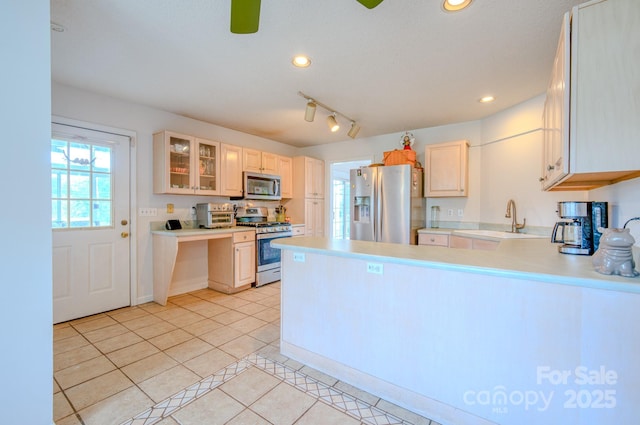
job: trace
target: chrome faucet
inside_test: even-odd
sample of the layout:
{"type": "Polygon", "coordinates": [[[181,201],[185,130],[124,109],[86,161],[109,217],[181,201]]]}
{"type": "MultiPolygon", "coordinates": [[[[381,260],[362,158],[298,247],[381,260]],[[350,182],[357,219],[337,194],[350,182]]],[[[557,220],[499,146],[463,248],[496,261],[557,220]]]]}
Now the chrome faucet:
{"type": "Polygon", "coordinates": [[[508,200],[505,218],[512,218],[511,229],[511,233],[519,233],[519,230],[525,227],[526,223],[526,217],[521,225],[517,223],[516,208],[515,201],[511,199],[508,200]],[[513,215],[510,214],[513,208],[513,215]]]}

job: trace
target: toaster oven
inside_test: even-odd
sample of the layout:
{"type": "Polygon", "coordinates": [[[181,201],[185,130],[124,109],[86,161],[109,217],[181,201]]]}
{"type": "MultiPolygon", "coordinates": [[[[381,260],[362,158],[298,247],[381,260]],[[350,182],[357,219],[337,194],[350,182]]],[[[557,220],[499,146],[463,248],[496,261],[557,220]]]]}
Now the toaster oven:
{"type": "Polygon", "coordinates": [[[196,205],[196,214],[199,227],[211,229],[218,228],[228,228],[234,226],[234,217],[235,213],[233,204],[229,203],[201,203],[196,205]]]}

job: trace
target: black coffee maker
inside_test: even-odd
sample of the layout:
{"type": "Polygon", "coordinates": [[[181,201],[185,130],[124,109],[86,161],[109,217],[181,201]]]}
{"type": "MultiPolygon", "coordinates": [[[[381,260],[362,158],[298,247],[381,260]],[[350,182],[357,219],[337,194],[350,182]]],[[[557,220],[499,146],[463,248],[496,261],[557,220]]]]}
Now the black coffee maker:
{"type": "Polygon", "coordinates": [[[557,212],[560,218],[570,220],[557,222],[554,227],[551,238],[551,242],[556,243],[563,243],[558,248],[558,252],[566,254],[591,255],[598,249],[601,234],[597,228],[608,228],[608,202],[584,202],[570,201],[568,202],[558,202],[558,208],[557,212]]]}

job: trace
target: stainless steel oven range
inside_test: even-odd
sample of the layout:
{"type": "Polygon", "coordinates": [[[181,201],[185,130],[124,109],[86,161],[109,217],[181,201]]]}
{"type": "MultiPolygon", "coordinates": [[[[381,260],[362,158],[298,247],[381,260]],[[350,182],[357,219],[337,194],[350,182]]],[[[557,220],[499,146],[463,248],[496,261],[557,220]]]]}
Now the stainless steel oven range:
{"type": "Polygon", "coordinates": [[[292,227],[290,223],[284,222],[271,222],[267,221],[268,215],[267,207],[239,207],[236,216],[236,225],[254,227],[256,231],[256,287],[280,280],[281,274],[281,256],[280,249],[273,248],[270,244],[274,239],[288,237],[292,237],[292,227]]]}

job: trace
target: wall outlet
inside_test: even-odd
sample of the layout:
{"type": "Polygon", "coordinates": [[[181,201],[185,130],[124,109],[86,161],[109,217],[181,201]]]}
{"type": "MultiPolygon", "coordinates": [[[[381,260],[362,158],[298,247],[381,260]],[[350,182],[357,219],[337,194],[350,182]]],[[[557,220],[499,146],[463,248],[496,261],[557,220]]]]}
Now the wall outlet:
{"type": "Polygon", "coordinates": [[[379,263],[367,263],[367,272],[370,273],[383,275],[383,265],[379,263]]]}
{"type": "Polygon", "coordinates": [[[167,203],[166,208],[166,212],[170,214],[174,213],[174,204],[172,203],[167,203]]]}
{"type": "Polygon", "coordinates": [[[139,216],[146,216],[150,217],[153,216],[157,216],[157,208],[139,208],[139,216]]]}
{"type": "Polygon", "coordinates": [[[448,209],[447,211],[447,215],[451,217],[454,215],[454,210],[452,209],[448,209]]]}
{"type": "Polygon", "coordinates": [[[296,262],[305,262],[305,253],[295,252],[293,254],[293,260],[296,262]]]}
{"type": "Polygon", "coordinates": [[[463,209],[458,209],[457,211],[458,217],[463,217],[464,213],[463,209]]]}

